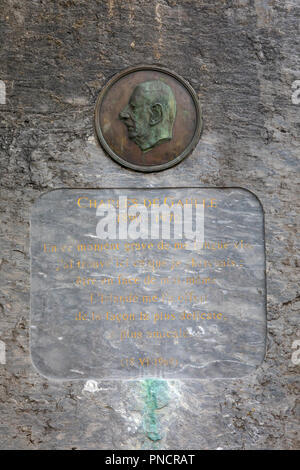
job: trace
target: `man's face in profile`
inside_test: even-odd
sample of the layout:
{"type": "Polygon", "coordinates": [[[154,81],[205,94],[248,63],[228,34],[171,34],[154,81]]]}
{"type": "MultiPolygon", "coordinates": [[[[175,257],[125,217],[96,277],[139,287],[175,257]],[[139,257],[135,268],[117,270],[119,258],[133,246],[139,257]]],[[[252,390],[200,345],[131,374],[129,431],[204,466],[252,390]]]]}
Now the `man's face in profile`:
{"type": "Polygon", "coordinates": [[[141,89],[137,87],[134,91],[131,96],[128,104],[123,110],[120,114],[120,118],[125,125],[127,126],[129,138],[139,144],[143,138],[147,138],[150,132],[150,115],[149,104],[147,99],[145,95],[141,89]]]}
{"type": "Polygon", "coordinates": [[[120,120],[125,124],[128,130],[128,137],[136,143],[142,151],[146,152],[155,146],[172,138],[172,130],[175,118],[176,110],[176,103],[174,95],[170,87],[166,84],[159,80],[144,82],[136,86],[131,96],[127,105],[121,112],[119,116],[120,120]]]}

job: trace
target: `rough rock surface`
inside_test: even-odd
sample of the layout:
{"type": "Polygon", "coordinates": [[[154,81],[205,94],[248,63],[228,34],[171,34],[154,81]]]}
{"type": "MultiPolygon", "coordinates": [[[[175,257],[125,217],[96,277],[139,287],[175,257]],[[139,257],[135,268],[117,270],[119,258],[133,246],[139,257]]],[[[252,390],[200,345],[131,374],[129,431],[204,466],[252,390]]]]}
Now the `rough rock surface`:
{"type": "Polygon", "coordinates": [[[291,360],[293,343],[300,338],[299,312],[300,294],[297,276],[299,269],[297,222],[299,215],[299,100],[292,88],[294,81],[300,80],[299,29],[300,6],[298,0],[164,0],[149,2],[145,0],[1,0],[1,28],[0,79],[6,84],[6,104],[0,104],[1,187],[0,316],[0,340],[6,344],[6,364],[0,364],[0,447],[4,449],[127,449],[153,448],[174,449],[299,449],[299,366],[291,360]],[[260,199],[265,209],[268,301],[268,346],[265,362],[252,375],[236,380],[173,382],[167,385],[135,382],[67,383],[50,382],[38,375],[31,365],[29,351],[29,221],[31,205],[40,194],[53,188],[70,187],[76,188],[125,187],[167,186],[238,186],[252,190],[260,199]],[[111,76],[125,67],[140,63],[160,63],[187,78],[199,94],[205,119],[203,136],[194,153],[178,166],[158,174],[141,174],[122,168],[103,153],[94,136],[93,111],[97,93],[111,76]]]}

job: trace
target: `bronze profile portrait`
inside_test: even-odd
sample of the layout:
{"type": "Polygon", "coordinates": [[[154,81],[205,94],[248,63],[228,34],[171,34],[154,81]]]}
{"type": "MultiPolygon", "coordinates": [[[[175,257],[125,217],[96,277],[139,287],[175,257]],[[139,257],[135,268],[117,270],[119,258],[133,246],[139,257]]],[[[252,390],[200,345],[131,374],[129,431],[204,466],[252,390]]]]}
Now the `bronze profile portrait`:
{"type": "Polygon", "coordinates": [[[129,102],[119,115],[120,120],[127,126],[129,138],[135,142],[141,149],[145,153],[155,146],[172,139],[172,135],[176,112],[176,102],[175,97],[170,86],[159,80],[152,80],[137,85],[130,98],[129,102]]]}
{"type": "Polygon", "coordinates": [[[197,95],[189,83],[177,74],[163,67],[152,65],[142,65],[127,69],[114,76],[101,91],[98,97],[95,110],[95,129],[100,143],[109,156],[124,166],[139,171],[148,172],[164,170],[173,166],[181,161],[194,150],[200,138],[202,127],[202,115],[197,95]]]}

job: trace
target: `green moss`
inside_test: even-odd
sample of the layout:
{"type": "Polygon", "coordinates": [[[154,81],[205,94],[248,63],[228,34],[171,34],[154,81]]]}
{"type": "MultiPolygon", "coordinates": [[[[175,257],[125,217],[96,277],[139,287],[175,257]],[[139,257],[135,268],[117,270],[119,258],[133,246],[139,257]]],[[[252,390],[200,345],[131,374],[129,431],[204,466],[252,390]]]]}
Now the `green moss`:
{"type": "Polygon", "coordinates": [[[162,439],[162,435],[160,423],[157,415],[156,410],[160,409],[167,405],[169,401],[168,394],[168,385],[166,381],[157,379],[148,379],[143,381],[142,382],[142,393],[145,404],[144,411],[143,420],[143,424],[144,430],[146,435],[151,441],[156,442],[162,439]]]}

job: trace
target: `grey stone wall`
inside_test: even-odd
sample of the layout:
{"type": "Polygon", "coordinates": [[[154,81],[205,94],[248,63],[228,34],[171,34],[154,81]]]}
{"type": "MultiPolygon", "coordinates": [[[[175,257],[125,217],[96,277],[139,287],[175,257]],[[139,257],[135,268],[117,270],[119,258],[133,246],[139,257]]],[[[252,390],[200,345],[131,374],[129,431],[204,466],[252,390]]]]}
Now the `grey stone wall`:
{"type": "Polygon", "coordinates": [[[299,449],[299,366],[291,360],[293,343],[300,338],[299,311],[300,305],[297,221],[299,217],[299,101],[291,86],[300,79],[299,36],[300,6],[298,0],[91,0],[1,0],[1,33],[0,78],[6,84],[6,100],[2,92],[0,108],[1,183],[0,320],[0,340],[5,344],[6,360],[0,366],[0,448],[7,449],[137,449],[143,448],[182,449],[299,449]],[[32,368],[29,353],[29,222],[31,206],[40,194],[54,188],[133,187],[184,186],[236,186],[250,189],[260,198],[265,210],[267,262],[268,312],[268,344],[265,362],[255,373],[238,380],[173,382],[156,386],[156,406],[146,399],[145,384],[137,382],[103,382],[93,386],[81,382],[60,384],[47,381],[32,368]],[[103,153],[94,136],[93,111],[97,93],[111,76],[125,67],[140,63],[158,63],[176,71],[189,81],[199,94],[204,114],[204,129],[202,138],[193,154],[178,166],[158,174],[141,174],[122,168],[103,153]],[[158,422],[155,432],[148,427],[151,412],[158,422]]]}

